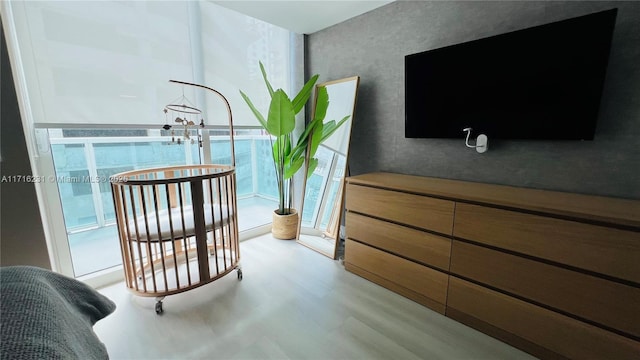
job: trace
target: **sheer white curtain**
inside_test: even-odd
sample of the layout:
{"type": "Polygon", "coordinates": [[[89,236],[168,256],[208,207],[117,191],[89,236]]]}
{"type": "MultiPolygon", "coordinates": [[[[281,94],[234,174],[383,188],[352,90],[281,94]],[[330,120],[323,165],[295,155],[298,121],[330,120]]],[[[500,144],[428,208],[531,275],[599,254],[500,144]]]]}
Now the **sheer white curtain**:
{"type": "MultiPolygon", "coordinates": [[[[204,74],[203,82],[221,91],[230,101],[234,114],[234,124],[240,126],[260,126],[239,93],[239,89],[245,92],[259,109],[266,113],[270,101],[270,97],[264,84],[258,62],[263,61],[270,81],[275,88],[283,88],[291,96],[295,96],[289,91],[291,80],[291,70],[294,65],[290,63],[292,47],[289,31],[208,2],[200,2],[202,54],[204,74]]],[[[207,97],[207,109],[213,122],[225,121],[226,115],[220,107],[208,102],[213,98],[207,97]]]]}
{"type": "MultiPolygon", "coordinates": [[[[265,63],[274,86],[288,90],[293,79],[298,82],[302,80],[301,36],[207,2],[189,1],[2,1],[0,8],[21,108],[23,125],[34,175],[47,177],[57,175],[51,153],[41,135],[47,136],[47,131],[33,131],[37,128],[53,129],[66,128],[145,128],[160,129],[165,122],[163,108],[184,93],[196,106],[203,108],[206,125],[227,127],[226,109],[217,97],[197,92],[195,88],[171,84],[168,80],[172,79],[203,84],[217,89],[230,99],[236,126],[259,126],[238,93],[241,88],[261,107],[268,103],[268,95],[258,68],[258,61],[265,63]]],[[[55,182],[35,183],[53,267],[66,275],[74,276],[59,190],[55,182]]]]}
{"type": "MultiPolygon", "coordinates": [[[[165,122],[162,110],[167,103],[179,97],[183,91],[181,86],[168,83],[169,79],[201,83],[221,91],[231,102],[236,126],[254,126],[259,125],[238,94],[240,89],[248,93],[258,106],[268,106],[268,95],[262,81],[257,61],[265,63],[274,86],[289,90],[291,65],[290,61],[291,37],[288,31],[208,2],[171,1],[16,1],[11,4],[22,65],[34,124],[47,127],[58,125],[161,125],[165,122]]],[[[197,94],[195,89],[187,87],[183,92],[193,103],[208,110],[206,125],[227,125],[226,110],[216,97],[197,94]]]]}

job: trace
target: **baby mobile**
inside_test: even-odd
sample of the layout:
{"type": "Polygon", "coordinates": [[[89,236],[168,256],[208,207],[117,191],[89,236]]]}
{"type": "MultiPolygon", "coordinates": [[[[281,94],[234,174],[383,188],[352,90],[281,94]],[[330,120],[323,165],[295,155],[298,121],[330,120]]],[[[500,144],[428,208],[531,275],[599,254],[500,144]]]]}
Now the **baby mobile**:
{"type": "MultiPolygon", "coordinates": [[[[171,142],[167,144],[180,144],[189,142],[194,145],[196,140],[192,138],[189,131],[193,128],[197,130],[196,123],[200,117],[198,126],[203,129],[205,125],[201,110],[197,108],[185,97],[183,88],[183,95],[164,107],[163,111],[165,115],[165,124],[162,128],[165,130],[171,130],[171,142]],[[174,118],[174,122],[182,133],[182,137],[176,135],[175,129],[169,122],[169,118],[174,118]]],[[[197,131],[197,138],[199,147],[202,147],[202,141],[201,134],[197,131]]]]}

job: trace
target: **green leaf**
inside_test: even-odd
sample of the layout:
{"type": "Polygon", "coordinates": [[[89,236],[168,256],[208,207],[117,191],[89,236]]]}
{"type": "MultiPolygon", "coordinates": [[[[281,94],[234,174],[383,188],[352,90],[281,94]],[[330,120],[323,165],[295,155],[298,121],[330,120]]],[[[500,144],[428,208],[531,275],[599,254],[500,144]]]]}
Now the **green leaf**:
{"type": "MultiPolygon", "coordinates": [[[[290,156],[292,162],[293,161],[297,161],[297,159],[306,157],[306,152],[308,145],[308,141],[309,137],[307,136],[301,136],[298,141],[296,145],[293,149],[290,156]]],[[[308,128],[305,132],[313,127],[313,125],[308,128]]]]}
{"type": "Polygon", "coordinates": [[[276,164],[276,169],[277,167],[278,162],[279,164],[280,144],[281,142],[277,139],[274,141],[272,149],[272,153],[274,164],[276,164]]]}
{"type": "Polygon", "coordinates": [[[285,167],[284,179],[287,180],[294,176],[297,171],[301,168],[304,163],[304,158],[301,157],[296,159],[285,167]]]}
{"type": "Polygon", "coordinates": [[[283,154],[284,154],[285,158],[287,158],[291,153],[291,147],[290,134],[286,134],[284,135],[283,136],[283,141],[285,146],[283,154]]]}
{"type": "Polygon", "coordinates": [[[343,124],[349,119],[350,115],[347,115],[336,124],[334,120],[330,121],[329,123],[325,124],[325,128],[323,130],[322,139],[321,137],[321,142],[325,141],[328,138],[343,124]]]}
{"type": "Polygon", "coordinates": [[[312,175],[316,168],[318,164],[318,159],[316,158],[310,158],[309,165],[307,173],[307,178],[308,178],[312,175]]]}
{"type": "Polygon", "coordinates": [[[295,115],[291,101],[282,89],[279,89],[273,93],[270,105],[266,128],[269,133],[277,137],[291,133],[295,127],[295,115]]]}
{"type": "Polygon", "coordinates": [[[304,106],[308,100],[311,94],[311,91],[319,76],[316,74],[309,80],[295,97],[293,101],[294,109],[295,113],[298,114],[304,106]]]}
{"type": "Polygon", "coordinates": [[[263,62],[259,62],[259,64],[263,78],[268,89],[270,96],[272,97],[274,92],[273,88],[269,82],[267,78],[267,75],[263,64],[261,63],[263,62]]]}
{"type": "Polygon", "coordinates": [[[312,120],[311,122],[306,125],[305,129],[298,139],[297,144],[298,145],[307,147],[306,146],[307,141],[308,143],[308,138],[314,129],[315,127],[319,122],[320,121],[312,120]]]}
{"type": "Polygon", "coordinates": [[[329,105],[329,96],[326,87],[318,87],[317,89],[318,93],[317,94],[315,110],[314,115],[314,120],[318,120],[323,121],[326,115],[327,110],[329,105]]]}
{"type": "Polygon", "coordinates": [[[263,127],[263,128],[267,129],[267,122],[264,118],[262,114],[257,110],[247,95],[240,91],[240,93],[243,98],[250,108],[251,110],[258,120],[263,127]]]}
{"type": "Polygon", "coordinates": [[[322,137],[323,141],[325,138],[324,134],[328,134],[333,132],[337,129],[335,120],[332,120],[325,123],[324,124],[322,137]]]}
{"type": "Polygon", "coordinates": [[[290,155],[291,161],[297,160],[299,158],[304,158],[306,149],[306,145],[300,144],[300,145],[295,147],[290,155]]]}
{"type": "Polygon", "coordinates": [[[315,127],[319,122],[317,121],[311,121],[306,127],[304,131],[297,140],[295,148],[293,150],[294,153],[300,153],[298,152],[304,153],[306,150],[308,144],[308,140],[310,135],[315,127]]]}
{"type": "Polygon", "coordinates": [[[324,125],[322,122],[318,122],[314,128],[314,129],[311,135],[310,153],[309,157],[315,157],[315,155],[320,143],[322,142],[322,134],[324,125]]]}

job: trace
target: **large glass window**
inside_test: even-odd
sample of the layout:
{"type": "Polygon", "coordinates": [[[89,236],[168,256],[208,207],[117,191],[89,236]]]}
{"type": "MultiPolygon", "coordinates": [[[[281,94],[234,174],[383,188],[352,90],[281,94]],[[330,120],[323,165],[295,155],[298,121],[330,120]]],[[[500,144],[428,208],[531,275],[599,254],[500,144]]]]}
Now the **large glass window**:
{"type": "Polygon", "coordinates": [[[85,144],[81,143],[55,144],[52,144],[52,152],[56,166],[56,177],[61,200],[63,207],[63,213],[67,228],[70,230],[81,227],[97,225],[97,217],[95,205],[92,196],[91,187],[89,182],[81,181],[89,176],[85,144]]]}
{"type": "MultiPolygon", "coordinates": [[[[228,138],[223,130],[209,130],[211,153],[203,154],[197,143],[169,144],[171,135],[158,129],[166,122],[162,108],[182,93],[204,112],[206,126],[213,128],[227,126],[226,108],[210,94],[168,83],[172,79],[211,86],[228,97],[233,113],[234,124],[239,128],[235,143],[240,223],[241,229],[259,225],[242,218],[242,205],[275,208],[271,203],[276,196],[270,165],[270,142],[259,130],[243,130],[258,125],[253,115],[239,95],[239,89],[248,94],[259,108],[268,109],[269,94],[264,87],[258,65],[259,60],[264,63],[274,86],[289,91],[292,81],[292,40],[299,39],[286,30],[235,12],[206,1],[142,1],[138,2],[106,1],[77,2],[67,1],[2,2],[15,27],[10,30],[13,60],[21,59],[17,66],[29,110],[23,120],[27,127],[50,133],[51,152],[40,151],[38,175],[53,176],[60,180],[53,186],[40,185],[43,195],[56,201],[47,201],[46,214],[54,241],[64,242],[64,230],[69,241],[70,260],[63,246],[56,245],[57,266],[66,274],[78,276],[113,266],[121,260],[114,225],[114,213],[109,184],[99,181],[119,172],[148,167],[208,162],[228,164],[230,157],[228,138]],[[104,248],[97,251],[88,250],[104,239],[104,248]],[[64,227],[59,215],[62,211],[64,227]]],[[[33,132],[26,131],[27,136],[34,137],[33,132]]]]}
{"type": "MultiPolygon", "coordinates": [[[[56,180],[59,189],[75,276],[81,276],[121,264],[121,259],[109,177],[120,172],[146,168],[201,163],[201,150],[197,142],[176,144],[170,135],[160,135],[157,130],[137,130],[136,136],[117,136],[126,134],[116,131],[106,131],[99,129],[80,130],[71,132],[51,129],[49,138],[52,145],[56,180]]],[[[234,136],[235,142],[239,229],[243,231],[270,223],[272,210],[277,207],[275,197],[271,195],[277,190],[270,188],[271,177],[264,173],[271,171],[270,159],[263,159],[258,151],[270,139],[259,130],[241,130],[234,136]]],[[[212,163],[230,164],[231,157],[228,131],[209,131],[212,163]]]]}
{"type": "Polygon", "coordinates": [[[277,180],[275,174],[275,166],[273,162],[272,140],[268,137],[264,137],[255,143],[256,149],[257,157],[264,160],[260,165],[260,176],[263,178],[258,183],[258,187],[257,192],[264,195],[277,199],[278,197],[278,193],[277,180]]]}

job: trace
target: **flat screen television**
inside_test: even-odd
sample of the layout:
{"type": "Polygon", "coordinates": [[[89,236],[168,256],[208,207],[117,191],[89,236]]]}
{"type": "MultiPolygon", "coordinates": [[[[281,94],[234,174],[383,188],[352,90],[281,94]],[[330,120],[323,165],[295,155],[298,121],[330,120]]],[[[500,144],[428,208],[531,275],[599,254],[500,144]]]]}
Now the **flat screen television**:
{"type": "Polygon", "coordinates": [[[483,133],[491,139],[540,139],[593,140],[617,10],[617,8],[592,14],[405,56],[405,138],[465,138],[464,128],[471,127],[475,135],[483,133]]]}

